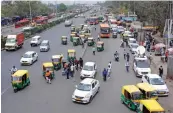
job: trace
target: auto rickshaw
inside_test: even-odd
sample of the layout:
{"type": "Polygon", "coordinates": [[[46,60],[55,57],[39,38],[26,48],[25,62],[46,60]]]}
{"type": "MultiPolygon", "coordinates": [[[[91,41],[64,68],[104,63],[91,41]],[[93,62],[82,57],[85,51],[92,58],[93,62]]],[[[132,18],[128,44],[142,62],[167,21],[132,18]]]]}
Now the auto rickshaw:
{"type": "Polygon", "coordinates": [[[73,37],[77,36],[75,34],[71,34],[70,37],[70,41],[73,42],[73,37]]]}
{"type": "Polygon", "coordinates": [[[67,36],[63,36],[61,37],[62,43],[63,45],[67,45],[67,36]]]}
{"type": "Polygon", "coordinates": [[[67,55],[68,61],[72,61],[70,60],[74,61],[76,58],[76,51],[73,49],[68,49],[68,51],[67,55]]]}
{"type": "Polygon", "coordinates": [[[98,41],[97,44],[97,51],[99,52],[104,50],[104,42],[100,41],[98,41]]]}
{"type": "Polygon", "coordinates": [[[46,76],[45,75],[47,70],[49,70],[51,73],[51,77],[50,78],[51,80],[55,78],[54,70],[54,66],[52,62],[45,62],[45,64],[44,62],[42,66],[43,70],[43,76],[46,80],[46,76]]]}
{"type": "Polygon", "coordinates": [[[17,70],[11,77],[12,82],[11,80],[12,86],[13,88],[15,93],[19,90],[24,88],[25,87],[30,85],[30,82],[28,70],[17,70]]]}
{"type": "Polygon", "coordinates": [[[53,55],[52,58],[52,64],[54,65],[54,69],[57,71],[57,70],[61,69],[61,66],[63,55],[53,55]]]}
{"type": "Polygon", "coordinates": [[[75,27],[71,27],[71,32],[75,32],[75,27]]]}
{"type": "Polygon", "coordinates": [[[142,99],[142,94],[140,90],[134,85],[126,85],[122,87],[121,98],[121,102],[126,105],[127,105],[128,108],[132,110],[136,111],[138,103],[140,102],[138,101],[142,99]]]}
{"type": "Polygon", "coordinates": [[[79,37],[73,37],[73,46],[78,46],[80,44],[80,40],[79,37]]]}
{"type": "Polygon", "coordinates": [[[161,108],[163,107],[155,100],[142,100],[138,101],[141,103],[138,105],[136,112],[137,110],[137,113],[166,113],[164,109],[165,108],[161,108]]]}
{"type": "Polygon", "coordinates": [[[158,99],[157,93],[155,88],[151,85],[147,83],[139,83],[135,86],[137,86],[140,91],[141,91],[143,95],[143,99],[156,99],[154,100],[158,99]]]}
{"type": "Polygon", "coordinates": [[[94,38],[93,37],[89,37],[88,40],[88,46],[93,46],[94,44],[94,38]]]}

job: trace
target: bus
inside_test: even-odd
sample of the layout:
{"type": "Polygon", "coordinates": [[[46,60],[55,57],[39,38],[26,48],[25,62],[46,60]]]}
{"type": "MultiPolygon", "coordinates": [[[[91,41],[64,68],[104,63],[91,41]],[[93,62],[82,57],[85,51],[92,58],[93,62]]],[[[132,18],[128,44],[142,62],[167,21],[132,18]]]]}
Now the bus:
{"type": "Polygon", "coordinates": [[[99,23],[98,18],[99,17],[90,17],[88,21],[90,25],[95,25],[99,23]]]}
{"type": "Polygon", "coordinates": [[[110,36],[110,26],[106,23],[102,24],[100,24],[100,38],[109,38],[110,36]]]}

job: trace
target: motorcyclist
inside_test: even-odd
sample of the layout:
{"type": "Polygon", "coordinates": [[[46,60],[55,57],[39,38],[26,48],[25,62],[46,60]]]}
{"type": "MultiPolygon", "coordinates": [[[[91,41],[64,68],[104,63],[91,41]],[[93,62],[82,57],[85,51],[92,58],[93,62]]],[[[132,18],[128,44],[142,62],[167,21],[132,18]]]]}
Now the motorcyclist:
{"type": "Polygon", "coordinates": [[[17,69],[14,65],[10,71],[11,71],[11,74],[14,74],[17,70],[17,69]]]}
{"type": "Polygon", "coordinates": [[[95,47],[93,47],[92,51],[93,49],[93,55],[95,55],[95,50],[96,52],[95,47]]]}
{"type": "Polygon", "coordinates": [[[114,54],[115,60],[117,60],[118,62],[119,57],[119,53],[116,51],[114,54]]]}
{"type": "Polygon", "coordinates": [[[45,74],[47,82],[48,83],[52,84],[51,83],[51,74],[49,70],[47,70],[45,74]]]}

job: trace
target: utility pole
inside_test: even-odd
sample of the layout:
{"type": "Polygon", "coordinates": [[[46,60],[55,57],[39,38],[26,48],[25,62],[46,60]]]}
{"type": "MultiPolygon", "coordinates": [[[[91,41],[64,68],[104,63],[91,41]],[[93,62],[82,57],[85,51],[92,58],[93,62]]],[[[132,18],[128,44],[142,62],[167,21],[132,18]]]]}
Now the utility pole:
{"type": "Polygon", "coordinates": [[[29,0],[29,5],[30,15],[31,23],[32,21],[32,17],[31,6],[30,2],[29,0]]]}

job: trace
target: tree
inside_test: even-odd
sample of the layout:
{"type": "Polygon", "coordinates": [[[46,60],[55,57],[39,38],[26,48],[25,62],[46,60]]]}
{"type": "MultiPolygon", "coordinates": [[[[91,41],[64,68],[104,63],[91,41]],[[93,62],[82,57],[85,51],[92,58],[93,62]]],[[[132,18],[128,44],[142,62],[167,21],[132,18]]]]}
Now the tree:
{"type": "Polygon", "coordinates": [[[63,3],[62,3],[60,4],[59,5],[58,10],[62,12],[67,10],[67,6],[63,3]]]}

